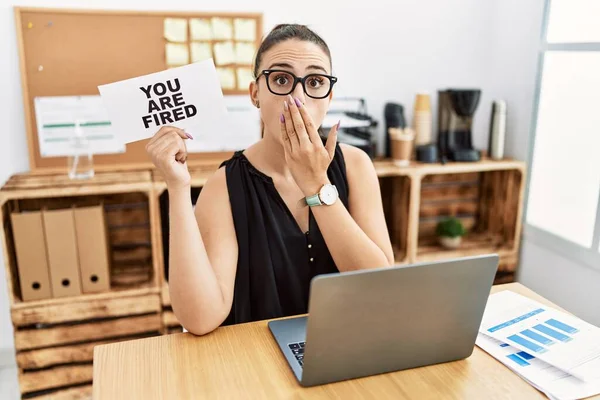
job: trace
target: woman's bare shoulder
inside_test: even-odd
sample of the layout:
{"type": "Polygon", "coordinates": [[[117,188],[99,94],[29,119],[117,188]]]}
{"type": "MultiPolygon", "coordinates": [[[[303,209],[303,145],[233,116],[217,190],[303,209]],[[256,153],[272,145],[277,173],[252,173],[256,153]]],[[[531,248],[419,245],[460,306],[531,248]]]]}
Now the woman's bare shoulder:
{"type": "Polygon", "coordinates": [[[367,153],[360,149],[354,146],[342,143],[339,144],[345,161],[347,173],[356,172],[366,172],[374,170],[373,162],[367,153]]]}

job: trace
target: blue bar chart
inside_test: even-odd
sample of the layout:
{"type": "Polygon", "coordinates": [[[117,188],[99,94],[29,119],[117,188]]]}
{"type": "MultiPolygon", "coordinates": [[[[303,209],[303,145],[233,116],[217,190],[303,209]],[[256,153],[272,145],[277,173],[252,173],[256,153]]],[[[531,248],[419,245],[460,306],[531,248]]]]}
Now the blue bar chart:
{"type": "Polygon", "coordinates": [[[530,350],[536,353],[543,353],[547,351],[545,348],[518,335],[512,335],[508,337],[508,339],[520,345],[525,347],[530,350]]]}
{"type": "Polygon", "coordinates": [[[532,328],[546,335],[556,339],[563,342],[567,342],[572,340],[572,338],[564,334],[545,325],[539,324],[532,328]]]}
{"type": "Polygon", "coordinates": [[[545,322],[546,324],[570,334],[573,334],[579,332],[579,330],[555,319],[550,319],[545,322]]]}
{"type": "Polygon", "coordinates": [[[535,357],[526,352],[522,351],[516,354],[520,356],[520,357],[526,360],[530,360],[535,358],[535,357]]]}
{"type": "Polygon", "coordinates": [[[531,364],[516,354],[511,354],[507,356],[507,357],[516,363],[521,366],[527,366],[531,365],[531,364]]]}
{"type": "Polygon", "coordinates": [[[529,329],[522,331],[521,334],[541,344],[548,346],[555,344],[552,340],[540,334],[529,329]]]}

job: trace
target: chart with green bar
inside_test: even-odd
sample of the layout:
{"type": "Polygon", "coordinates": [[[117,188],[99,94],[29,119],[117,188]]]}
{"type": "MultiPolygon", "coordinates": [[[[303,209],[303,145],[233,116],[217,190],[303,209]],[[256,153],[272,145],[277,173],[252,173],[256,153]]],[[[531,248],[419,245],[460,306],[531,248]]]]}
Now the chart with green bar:
{"type": "Polygon", "coordinates": [[[36,97],[34,101],[39,148],[42,157],[55,157],[72,155],[79,150],[74,145],[74,139],[78,132],[86,138],[91,154],[110,154],[121,153],[125,152],[125,146],[118,138],[114,131],[103,104],[100,96],[55,96],[53,97],[36,97]]]}

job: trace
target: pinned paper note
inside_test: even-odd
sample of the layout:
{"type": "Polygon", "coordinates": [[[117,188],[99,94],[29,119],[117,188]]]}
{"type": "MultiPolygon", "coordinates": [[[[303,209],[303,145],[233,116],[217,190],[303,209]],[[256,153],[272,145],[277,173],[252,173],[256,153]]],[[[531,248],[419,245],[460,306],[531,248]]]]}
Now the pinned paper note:
{"type": "Polygon", "coordinates": [[[224,97],[225,104],[227,109],[227,117],[216,126],[202,130],[194,131],[194,140],[186,142],[187,152],[225,151],[233,151],[247,148],[256,142],[261,139],[260,115],[259,110],[253,105],[249,95],[230,95],[224,97]]]}
{"type": "Polygon", "coordinates": [[[167,43],[165,48],[166,56],[166,64],[169,66],[177,66],[184,65],[189,63],[189,59],[188,46],[185,44],[167,43]]]}
{"type": "Polygon", "coordinates": [[[237,68],[237,86],[239,90],[247,90],[249,86],[250,82],[254,80],[252,72],[253,71],[249,68],[237,68]]]}
{"type": "Polygon", "coordinates": [[[192,132],[217,126],[226,113],[225,105],[218,76],[212,60],[200,62],[98,87],[115,132],[124,144],[151,137],[164,125],[170,125],[190,130],[192,132]]]}
{"type": "Polygon", "coordinates": [[[165,18],[164,23],[164,36],[168,41],[175,42],[187,42],[187,20],[179,18],[165,18]]]}
{"type": "Polygon", "coordinates": [[[230,19],[220,18],[212,18],[212,24],[213,38],[219,40],[229,40],[233,38],[233,27],[230,19]]]}
{"type": "Polygon", "coordinates": [[[212,52],[210,44],[206,43],[200,43],[194,42],[190,44],[191,48],[191,58],[192,62],[197,62],[212,58],[212,52]]]}
{"type": "Polygon", "coordinates": [[[256,21],[253,19],[235,19],[234,21],[235,39],[243,41],[255,41],[256,37],[256,21]]]}
{"type": "Polygon", "coordinates": [[[222,88],[228,90],[235,89],[236,86],[235,73],[233,68],[217,68],[217,72],[219,77],[220,83],[222,88]]]}
{"type": "Polygon", "coordinates": [[[232,42],[223,42],[214,44],[214,48],[215,58],[216,65],[220,66],[230,64],[234,64],[236,61],[236,56],[232,42]]]}
{"type": "Polygon", "coordinates": [[[40,155],[44,157],[53,157],[74,155],[73,139],[75,136],[76,122],[79,121],[82,134],[88,139],[92,154],[109,154],[125,152],[125,145],[116,136],[100,96],[74,96],[34,97],[34,104],[39,143],[40,155]]]}
{"type": "Polygon", "coordinates": [[[191,39],[200,41],[207,40],[205,41],[212,40],[213,36],[211,22],[210,20],[206,19],[192,18],[194,19],[190,19],[190,23],[191,39]]]}
{"type": "Polygon", "coordinates": [[[237,42],[235,47],[236,59],[237,63],[239,64],[252,65],[254,59],[255,51],[255,47],[253,43],[237,42]]]}

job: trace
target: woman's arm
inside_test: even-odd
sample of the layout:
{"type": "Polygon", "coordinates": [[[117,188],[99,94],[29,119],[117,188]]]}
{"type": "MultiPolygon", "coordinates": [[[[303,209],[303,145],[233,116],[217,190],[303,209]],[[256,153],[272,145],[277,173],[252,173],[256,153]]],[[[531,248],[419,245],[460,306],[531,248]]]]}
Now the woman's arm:
{"type": "Polygon", "coordinates": [[[192,208],[189,189],[182,191],[169,191],[170,199],[170,216],[169,289],[173,309],[178,319],[188,331],[200,335],[210,332],[218,327],[227,317],[231,309],[238,253],[238,249],[225,180],[224,169],[220,169],[212,179],[203,188],[196,204],[195,213],[192,208]]]}
{"type": "Polygon", "coordinates": [[[192,138],[182,130],[171,127],[163,127],[147,145],[147,150],[155,164],[165,178],[169,194],[169,240],[170,244],[169,261],[169,289],[173,309],[178,319],[187,330],[198,335],[207,333],[215,329],[225,320],[231,308],[237,261],[238,249],[228,196],[224,169],[219,169],[204,187],[198,199],[195,215],[190,196],[190,178],[186,163],[187,153],[183,138],[192,138]]]}
{"type": "MultiPolygon", "coordinates": [[[[341,145],[347,168],[347,176],[349,188],[349,211],[339,199],[331,206],[317,206],[312,208],[312,212],[337,267],[341,271],[382,267],[391,265],[394,261],[394,256],[383,211],[381,195],[378,178],[371,160],[362,150],[346,145],[341,145]]],[[[321,188],[315,188],[315,194],[321,188]]]]}

